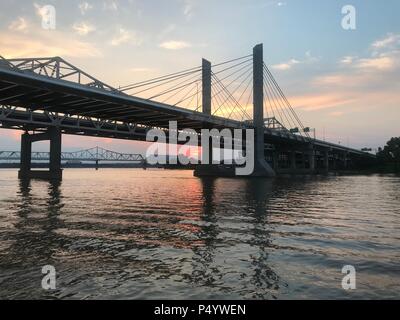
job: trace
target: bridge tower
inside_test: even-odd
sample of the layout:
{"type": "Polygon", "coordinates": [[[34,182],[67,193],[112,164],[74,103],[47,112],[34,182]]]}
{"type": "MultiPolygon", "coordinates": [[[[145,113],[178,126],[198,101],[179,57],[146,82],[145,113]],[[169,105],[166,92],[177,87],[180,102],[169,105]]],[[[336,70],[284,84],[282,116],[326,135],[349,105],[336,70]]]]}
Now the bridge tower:
{"type": "Polygon", "coordinates": [[[255,134],[254,157],[254,171],[252,176],[261,176],[272,177],[276,175],[275,172],[266,161],[264,152],[265,148],[264,133],[265,129],[264,118],[264,71],[263,48],[263,44],[258,44],[253,49],[253,122],[255,129],[254,136],[255,134]]]}
{"type": "Polygon", "coordinates": [[[27,132],[21,136],[21,155],[19,177],[21,179],[29,179],[33,178],[51,180],[62,180],[61,157],[61,144],[62,136],[61,131],[58,127],[53,127],[48,129],[46,133],[30,134],[27,132]],[[31,170],[31,159],[32,143],[34,142],[48,140],[50,141],[50,156],[49,169],[48,171],[38,170],[31,170]]]}
{"type": "MultiPolygon", "coordinates": [[[[203,58],[202,61],[202,112],[207,115],[212,116],[212,66],[211,62],[203,58]]],[[[202,146],[202,163],[208,164],[212,165],[213,157],[213,150],[212,141],[209,141],[208,146],[202,146]]],[[[213,128],[208,128],[211,129],[213,128]]]]}
{"type": "MultiPolygon", "coordinates": [[[[267,162],[265,158],[265,145],[264,136],[265,132],[264,115],[264,72],[263,49],[263,45],[259,44],[253,48],[253,109],[254,141],[254,148],[245,151],[254,153],[254,172],[249,176],[260,177],[275,177],[275,172],[267,162]]],[[[202,156],[203,164],[199,165],[194,172],[195,176],[235,176],[235,172],[234,168],[213,164],[212,143],[209,143],[208,150],[204,150],[208,147],[203,145],[202,156]]],[[[211,116],[211,77],[212,73],[211,68],[211,63],[203,58],[202,65],[202,72],[203,98],[202,112],[211,116]]],[[[248,141],[250,137],[246,136],[248,141]]],[[[223,147],[222,142],[220,147],[223,147]]]]}
{"type": "Polygon", "coordinates": [[[202,59],[202,111],[203,113],[211,116],[211,96],[212,88],[211,79],[212,71],[211,66],[211,62],[205,59],[202,59]]]}

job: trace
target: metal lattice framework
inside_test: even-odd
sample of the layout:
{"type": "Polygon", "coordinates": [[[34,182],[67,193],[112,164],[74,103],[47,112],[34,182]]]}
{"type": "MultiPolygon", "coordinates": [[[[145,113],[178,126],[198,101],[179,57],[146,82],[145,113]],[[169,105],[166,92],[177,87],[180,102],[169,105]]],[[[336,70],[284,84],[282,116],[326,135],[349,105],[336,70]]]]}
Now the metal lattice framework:
{"type": "Polygon", "coordinates": [[[108,91],[117,92],[118,90],[98,80],[92,76],[59,57],[39,58],[9,59],[6,59],[0,55],[0,62],[3,67],[5,66],[11,69],[26,73],[31,73],[61,80],[64,80],[76,83],[90,87],[99,88],[108,91]]]}
{"type": "MultiPolygon", "coordinates": [[[[144,157],[140,154],[132,154],[120,153],[112,151],[99,147],[89,149],[72,152],[62,152],[61,157],[63,161],[96,161],[119,162],[126,162],[145,163],[144,157]]],[[[0,160],[20,160],[21,154],[19,151],[0,151],[0,160]]],[[[46,161],[50,159],[50,152],[32,152],[32,160],[41,161],[46,161]]]]}
{"type": "Polygon", "coordinates": [[[279,121],[274,117],[270,118],[266,118],[264,119],[265,127],[271,129],[276,130],[280,130],[287,131],[287,128],[279,121]]]}

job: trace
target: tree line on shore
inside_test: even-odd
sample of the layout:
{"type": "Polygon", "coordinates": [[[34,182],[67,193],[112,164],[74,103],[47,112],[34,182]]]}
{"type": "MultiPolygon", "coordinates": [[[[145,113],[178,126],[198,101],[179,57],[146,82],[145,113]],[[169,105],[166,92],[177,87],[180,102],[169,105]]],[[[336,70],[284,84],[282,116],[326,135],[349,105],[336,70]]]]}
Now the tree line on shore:
{"type": "Polygon", "coordinates": [[[383,148],[379,148],[377,154],[377,160],[379,169],[386,172],[393,172],[400,173],[400,137],[392,137],[383,148]]]}

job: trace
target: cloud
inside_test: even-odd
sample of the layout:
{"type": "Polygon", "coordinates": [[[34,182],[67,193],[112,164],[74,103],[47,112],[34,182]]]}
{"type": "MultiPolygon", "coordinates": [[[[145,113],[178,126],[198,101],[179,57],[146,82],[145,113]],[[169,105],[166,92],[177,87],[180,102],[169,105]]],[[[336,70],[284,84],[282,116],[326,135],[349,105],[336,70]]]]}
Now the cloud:
{"type": "Polygon", "coordinates": [[[117,1],[113,0],[104,0],[103,3],[103,10],[114,11],[118,11],[119,6],[117,1]]]}
{"type": "Polygon", "coordinates": [[[79,4],[78,7],[82,15],[85,15],[88,10],[93,9],[93,5],[92,5],[87,2],[83,2],[79,4]]]}
{"type": "Polygon", "coordinates": [[[341,64],[345,65],[349,65],[353,63],[353,62],[358,58],[354,56],[347,56],[343,57],[340,61],[341,64]]]}
{"type": "Polygon", "coordinates": [[[357,74],[353,72],[347,72],[342,73],[338,72],[338,73],[329,74],[320,76],[318,76],[312,80],[312,84],[320,88],[325,87],[332,88],[332,86],[350,87],[355,86],[359,86],[372,80],[371,77],[361,74],[357,74]]]}
{"type": "Polygon", "coordinates": [[[350,112],[365,112],[365,108],[371,108],[375,110],[379,110],[383,107],[392,108],[400,104],[398,75],[400,71],[400,42],[396,34],[391,33],[383,39],[375,40],[368,48],[377,49],[363,56],[347,55],[339,59],[338,68],[336,71],[319,75],[315,77],[308,83],[303,83],[303,90],[311,93],[289,97],[289,99],[294,107],[307,111],[315,111],[329,109],[333,110],[328,114],[333,117],[339,117],[350,112]]]}
{"type": "Polygon", "coordinates": [[[96,29],[94,26],[89,24],[85,22],[79,22],[81,23],[76,23],[73,25],[73,29],[78,35],[82,35],[83,36],[88,34],[96,30],[96,29]]]}
{"type": "Polygon", "coordinates": [[[15,31],[19,31],[23,32],[27,31],[28,27],[28,23],[26,19],[22,17],[18,17],[15,21],[11,22],[8,28],[10,30],[15,31]]]}
{"type": "Polygon", "coordinates": [[[133,67],[135,68],[131,68],[130,71],[136,73],[145,73],[154,72],[155,70],[154,68],[138,67],[133,67]]]}
{"type": "Polygon", "coordinates": [[[377,49],[389,48],[397,45],[400,44],[400,34],[388,33],[386,37],[382,39],[377,40],[371,44],[372,48],[377,49]]]}
{"type": "Polygon", "coordinates": [[[176,29],[176,25],[174,24],[170,24],[168,25],[161,31],[160,36],[162,37],[167,35],[171,33],[176,29]]]}
{"type": "Polygon", "coordinates": [[[262,2],[261,7],[283,7],[287,5],[287,2],[281,1],[268,1],[263,3],[262,2]]]}
{"type": "Polygon", "coordinates": [[[345,114],[343,111],[335,111],[330,113],[329,114],[329,115],[335,117],[339,117],[345,114]]]}
{"type": "Polygon", "coordinates": [[[77,40],[70,37],[70,35],[59,31],[55,31],[49,32],[39,29],[34,31],[36,36],[34,38],[29,35],[24,33],[14,34],[0,32],[0,46],[4,55],[8,57],[52,56],[73,57],[98,57],[102,55],[96,46],[90,43],[77,40]]]}
{"type": "Polygon", "coordinates": [[[400,65],[400,34],[389,33],[386,37],[375,41],[369,46],[373,50],[367,57],[347,56],[343,57],[339,62],[341,65],[355,69],[365,72],[388,71],[392,71],[397,69],[400,65]]]}
{"type": "Polygon", "coordinates": [[[178,50],[187,48],[191,47],[191,44],[187,42],[183,41],[167,41],[160,44],[161,49],[162,48],[170,50],[178,50]]]}
{"type": "MultiPolygon", "coordinates": [[[[52,56],[73,57],[85,58],[86,57],[101,57],[102,53],[95,44],[75,38],[71,32],[63,31],[60,29],[50,31],[42,29],[39,24],[29,24],[27,20],[21,18],[10,24],[9,28],[15,30],[20,30],[25,32],[12,33],[5,31],[0,31],[0,46],[4,55],[8,57],[52,56]]],[[[94,27],[86,23],[76,24],[73,27],[78,34],[86,34],[92,31],[94,27]]],[[[42,18],[46,18],[48,14],[48,8],[42,6],[34,2],[35,14],[42,18]]]]}
{"type": "Polygon", "coordinates": [[[373,58],[359,59],[356,63],[356,67],[361,69],[372,70],[370,69],[377,70],[390,70],[394,68],[396,64],[397,59],[391,56],[379,56],[381,57],[373,58]]]}
{"type": "Polygon", "coordinates": [[[305,54],[305,58],[301,60],[298,60],[293,58],[286,62],[281,63],[273,65],[272,64],[272,69],[283,71],[286,71],[291,69],[295,66],[301,64],[312,63],[320,60],[319,59],[319,58],[312,56],[311,52],[309,51],[308,50],[305,54]]]}
{"type": "Polygon", "coordinates": [[[111,41],[111,45],[114,46],[118,46],[125,43],[130,43],[136,45],[140,45],[142,41],[141,40],[136,34],[136,33],[129,31],[123,28],[119,28],[111,41]]]}
{"type": "Polygon", "coordinates": [[[318,93],[305,95],[295,96],[289,98],[293,107],[296,108],[302,109],[306,111],[312,111],[319,110],[341,106],[348,105],[356,101],[356,98],[347,95],[340,92],[334,93],[318,93]]]}
{"type": "Polygon", "coordinates": [[[291,69],[293,66],[300,63],[301,62],[295,59],[292,59],[288,61],[283,63],[277,64],[272,66],[273,69],[278,70],[284,71],[287,70],[291,69]]]}

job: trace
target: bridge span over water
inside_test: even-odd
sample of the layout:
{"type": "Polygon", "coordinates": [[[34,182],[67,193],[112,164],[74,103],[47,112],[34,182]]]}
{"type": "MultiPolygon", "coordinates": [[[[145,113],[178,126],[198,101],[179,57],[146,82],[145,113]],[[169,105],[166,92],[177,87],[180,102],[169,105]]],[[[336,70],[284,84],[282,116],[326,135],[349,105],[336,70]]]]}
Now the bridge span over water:
{"type": "MultiPolygon", "coordinates": [[[[374,157],[361,151],[310,137],[310,128],[304,126],[264,62],[262,44],[253,48],[253,54],[213,65],[204,58],[201,66],[123,87],[115,88],[102,82],[59,57],[12,59],[0,58],[0,128],[24,130],[21,141],[21,178],[38,176],[44,178],[61,179],[61,136],[65,134],[145,141],[148,130],[158,128],[168,131],[170,121],[177,121],[178,131],[189,127],[200,133],[201,129],[254,129],[255,147],[255,176],[273,176],[279,173],[310,173],[332,169],[353,167],[374,157]],[[32,142],[50,139],[50,167],[48,172],[31,171],[31,154],[32,142]]],[[[226,171],[215,165],[199,165],[195,175],[225,175],[226,171]]]]}
{"type": "MultiPolygon", "coordinates": [[[[61,161],[76,161],[95,162],[97,163],[101,161],[104,162],[129,162],[133,163],[142,164],[146,163],[146,159],[140,154],[134,154],[122,153],[109,150],[97,146],[93,148],[82,150],[75,151],[71,152],[61,152],[61,161]]],[[[21,161],[21,151],[0,151],[0,161],[21,161]]],[[[31,161],[50,161],[50,152],[31,152],[31,161]]]]}

